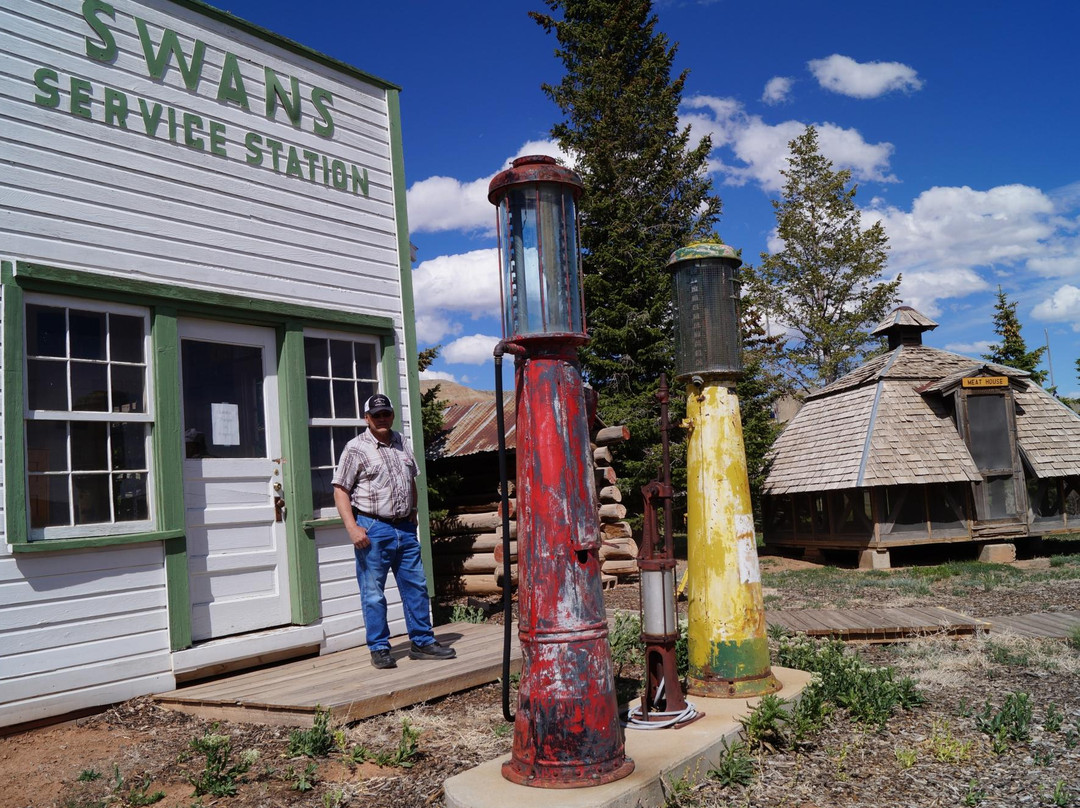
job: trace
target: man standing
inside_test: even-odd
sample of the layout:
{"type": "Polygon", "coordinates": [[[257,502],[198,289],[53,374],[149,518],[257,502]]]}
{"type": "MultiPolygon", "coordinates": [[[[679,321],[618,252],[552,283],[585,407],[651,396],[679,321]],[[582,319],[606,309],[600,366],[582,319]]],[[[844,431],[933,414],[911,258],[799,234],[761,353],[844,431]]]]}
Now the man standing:
{"type": "Polygon", "coordinates": [[[390,653],[385,588],[388,571],[393,571],[403,603],[406,625],[411,642],[409,656],[413,659],[449,659],[456,656],[454,649],[442,646],[435,640],[430,618],[430,607],[417,532],[417,492],[414,479],[418,471],[412,452],[400,433],[393,431],[394,411],[388,396],[377,394],[366,399],[364,416],[368,429],[346,444],[333,479],[335,505],[343,520],[354,549],[368,644],[373,666],[380,669],[395,668],[397,664],[390,653]]]}

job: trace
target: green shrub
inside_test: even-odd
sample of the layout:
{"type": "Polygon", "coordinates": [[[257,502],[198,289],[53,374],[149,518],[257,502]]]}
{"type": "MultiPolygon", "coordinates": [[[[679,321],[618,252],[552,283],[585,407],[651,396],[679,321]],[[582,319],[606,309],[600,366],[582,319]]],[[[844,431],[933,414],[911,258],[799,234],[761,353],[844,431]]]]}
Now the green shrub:
{"type": "Polygon", "coordinates": [[[786,709],[788,701],[773,694],[767,694],[761,698],[759,704],[746,716],[738,719],[743,728],[746,744],[752,750],[774,751],[786,745],[786,736],[782,726],[789,721],[789,715],[786,709]]]}
{"type": "Polygon", "coordinates": [[[287,751],[288,757],[297,757],[304,756],[314,758],[327,756],[335,747],[335,737],[330,727],[330,712],[317,705],[312,728],[308,730],[293,730],[290,734],[287,751]]]}
{"type": "Polygon", "coordinates": [[[738,743],[729,746],[725,741],[724,749],[715,767],[708,771],[708,776],[715,781],[722,787],[749,785],[753,781],[755,774],[755,768],[753,759],[745,743],[738,743]]]}
{"type": "Polygon", "coordinates": [[[1008,749],[1008,741],[1023,742],[1030,740],[1030,729],[1033,716],[1033,708],[1028,693],[1017,692],[1009,694],[1005,699],[1000,709],[994,711],[988,698],[982,709],[975,717],[976,729],[990,736],[993,751],[999,755],[1008,749]]]}
{"type": "Polygon", "coordinates": [[[477,624],[485,622],[485,616],[484,611],[479,607],[458,603],[453,605],[449,620],[456,623],[472,623],[477,624]]]}
{"type": "Polygon", "coordinates": [[[613,666],[617,676],[625,666],[634,666],[644,664],[644,649],[641,639],[641,620],[639,614],[631,612],[617,611],[609,635],[613,666]]]}
{"type": "Polygon", "coordinates": [[[245,751],[238,762],[230,765],[231,751],[231,739],[227,736],[207,731],[201,738],[194,738],[189,745],[197,753],[205,755],[206,763],[202,772],[197,776],[189,776],[189,781],[195,788],[195,797],[207,794],[220,797],[236,795],[237,781],[240,776],[248,771],[258,757],[257,751],[251,750],[245,751]]]}

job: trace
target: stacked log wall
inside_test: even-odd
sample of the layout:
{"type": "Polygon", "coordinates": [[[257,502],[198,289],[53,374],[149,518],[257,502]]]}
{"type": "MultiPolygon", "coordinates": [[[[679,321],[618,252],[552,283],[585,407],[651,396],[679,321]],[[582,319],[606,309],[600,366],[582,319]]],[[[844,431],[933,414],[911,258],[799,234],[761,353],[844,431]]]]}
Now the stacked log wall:
{"type": "MultiPolygon", "coordinates": [[[[491,486],[490,463],[479,464],[475,455],[468,460],[468,472],[463,467],[461,491],[449,501],[449,518],[433,524],[433,573],[437,591],[448,596],[501,594],[503,579],[503,522],[497,482],[491,486]]],[[[593,442],[593,471],[596,481],[598,515],[602,542],[600,556],[605,583],[612,583],[619,577],[638,573],[636,559],[638,548],[626,515],[614,467],[612,447],[628,439],[629,431],[620,425],[599,430],[593,442]]],[[[512,480],[510,480],[510,521],[511,583],[517,584],[516,502],[512,480]]]]}

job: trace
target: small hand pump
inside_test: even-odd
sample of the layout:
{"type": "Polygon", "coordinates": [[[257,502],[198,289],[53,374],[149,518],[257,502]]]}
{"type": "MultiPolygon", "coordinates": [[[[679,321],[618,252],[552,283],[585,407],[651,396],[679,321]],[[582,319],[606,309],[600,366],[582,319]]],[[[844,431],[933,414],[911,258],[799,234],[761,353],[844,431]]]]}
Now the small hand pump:
{"type": "Polygon", "coordinates": [[[675,561],[672,534],[673,517],[669,446],[670,422],[668,412],[669,393],[666,375],[662,373],[657,397],[661,409],[662,466],[657,479],[643,486],[644,512],[643,537],[637,561],[640,572],[642,641],[645,646],[645,688],[640,707],[631,710],[628,717],[628,727],[654,729],[683,726],[703,715],[685,701],[677,669],[677,653],[678,627],[675,591],[675,561]],[[664,526],[662,538],[658,526],[657,501],[662,503],[664,526]]]}

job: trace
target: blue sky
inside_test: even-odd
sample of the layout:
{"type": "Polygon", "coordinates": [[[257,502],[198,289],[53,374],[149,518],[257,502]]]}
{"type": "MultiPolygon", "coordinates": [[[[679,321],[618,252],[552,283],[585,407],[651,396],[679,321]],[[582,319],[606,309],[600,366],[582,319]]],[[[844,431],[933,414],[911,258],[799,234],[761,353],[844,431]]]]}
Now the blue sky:
{"type": "MultiPolygon", "coordinates": [[[[676,68],[690,70],[680,113],[695,133],[712,135],[711,178],[725,208],[717,232],[752,264],[770,245],[775,221],[770,203],[780,188],[788,143],[809,123],[818,126],[821,149],[837,166],[852,169],[865,223],[881,219],[891,240],[888,278],[902,272],[902,298],[941,324],[924,339],[928,345],[977,356],[991,342],[994,296],[999,284],[1018,307],[1029,349],[1049,341],[1054,381],[1062,395],[1080,395],[1075,363],[1080,351],[1080,53],[1080,4],[1037,0],[1024,3],[962,0],[876,4],[838,0],[827,3],[668,0],[654,4],[661,31],[678,46],[676,68]]],[[[557,152],[547,135],[559,112],[540,90],[541,82],[558,83],[563,67],[553,54],[556,42],[526,15],[544,4],[511,0],[357,2],[315,0],[301,7],[292,0],[218,0],[225,10],[400,85],[411,240],[418,250],[414,279],[420,346],[443,345],[432,375],[484,389],[492,387],[492,347],[501,335],[493,208],[486,200],[487,181],[516,155],[557,152]]]]}

